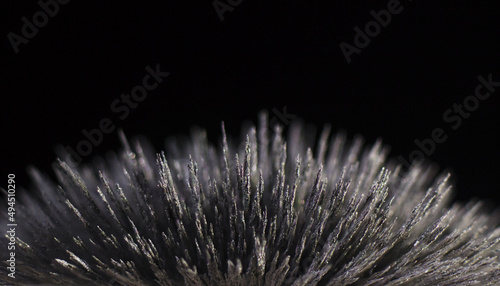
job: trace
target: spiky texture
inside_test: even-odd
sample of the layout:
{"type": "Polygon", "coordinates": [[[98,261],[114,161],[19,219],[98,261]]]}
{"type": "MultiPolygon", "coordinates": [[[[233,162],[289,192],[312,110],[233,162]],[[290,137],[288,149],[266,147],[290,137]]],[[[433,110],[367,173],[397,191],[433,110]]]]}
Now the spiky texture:
{"type": "MultiPolygon", "coordinates": [[[[292,125],[286,142],[278,127],[275,134],[268,131],[266,114],[262,114],[259,128],[249,128],[243,141],[230,144],[224,134],[220,149],[210,145],[203,130],[194,133],[189,141],[172,141],[166,153],[155,155],[143,144],[135,143],[133,151],[124,139],[125,151],[89,166],[73,169],[61,161],[56,171],[59,182],[55,184],[37,172],[32,173],[38,188],[24,200],[18,212],[17,279],[8,281],[5,266],[0,271],[9,284],[40,283],[66,285],[410,285],[498,285],[500,278],[498,251],[500,229],[496,228],[497,220],[480,212],[482,203],[450,204],[450,188],[445,175],[434,179],[430,172],[416,166],[403,175],[399,167],[386,161],[387,150],[379,141],[370,148],[363,148],[359,137],[348,144],[344,136],[338,135],[329,140],[329,131],[325,128],[314,151],[306,145],[314,141],[302,126],[292,125]]],[[[7,249],[3,238],[2,249],[7,249]]]]}

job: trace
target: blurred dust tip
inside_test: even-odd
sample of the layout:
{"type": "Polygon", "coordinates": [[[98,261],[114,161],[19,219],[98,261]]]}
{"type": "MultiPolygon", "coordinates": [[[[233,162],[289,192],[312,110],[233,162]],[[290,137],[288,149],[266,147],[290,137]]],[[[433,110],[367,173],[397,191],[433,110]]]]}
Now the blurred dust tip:
{"type": "MultiPolygon", "coordinates": [[[[167,142],[165,151],[157,154],[144,139],[128,141],[122,136],[123,150],[74,169],[60,161],[54,170],[58,181],[54,182],[38,171],[31,171],[35,188],[28,194],[18,194],[15,280],[10,277],[6,255],[2,259],[5,266],[0,268],[1,281],[8,285],[44,284],[49,285],[500,285],[498,217],[484,212],[481,201],[463,205],[452,201],[448,174],[437,175],[423,165],[415,166],[404,172],[396,160],[387,160],[388,148],[379,141],[367,146],[359,136],[349,140],[344,134],[331,134],[328,127],[316,138],[302,123],[290,122],[285,136],[279,124],[271,133],[268,113],[262,112],[257,127],[249,127],[240,140],[226,135],[223,124],[220,142],[211,145],[204,130],[195,130],[189,139],[173,139],[167,142]]],[[[3,237],[0,246],[6,254],[10,239],[3,237]]],[[[8,215],[2,207],[2,227],[6,228],[8,215]]],[[[227,134],[238,134],[239,130],[227,130],[227,134]]]]}

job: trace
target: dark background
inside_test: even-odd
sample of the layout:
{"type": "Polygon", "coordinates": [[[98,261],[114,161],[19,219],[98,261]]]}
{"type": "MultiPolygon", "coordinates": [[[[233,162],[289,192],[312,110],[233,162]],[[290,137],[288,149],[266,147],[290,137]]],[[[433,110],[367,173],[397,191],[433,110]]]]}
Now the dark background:
{"type": "MultiPolygon", "coordinates": [[[[85,138],[80,131],[98,128],[101,118],[109,118],[130,137],[139,134],[146,135],[159,150],[168,135],[187,135],[192,124],[206,128],[214,141],[219,138],[221,121],[225,120],[227,132],[237,135],[241,124],[246,119],[256,120],[258,111],[262,109],[282,111],[285,106],[287,111],[320,128],[330,122],[334,130],[344,129],[350,137],[361,133],[369,143],[380,137],[392,148],[391,157],[407,157],[416,147],[414,140],[428,138],[434,128],[444,128],[449,140],[439,145],[429,159],[453,171],[458,199],[482,198],[499,205],[500,201],[499,172],[499,127],[500,87],[454,132],[442,117],[445,111],[474,93],[480,75],[492,74],[493,80],[500,81],[499,5],[492,1],[400,1],[404,11],[391,17],[391,22],[347,63],[339,47],[343,41],[353,45],[356,25],[362,29],[373,18],[369,11],[385,9],[389,1],[258,1],[244,0],[230,12],[225,12],[221,21],[211,1],[105,2],[74,0],[59,7],[58,13],[26,44],[21,44],[16,55],[7,36],[11,32],[22,35],[23,15],[31,21],[40,7],[36,1],[3,1],[0,5],[1,21],[1,135],[2,141],[1,164],[5,187],[8,173],[16,173],[19,185],[30,186],[25,166],[33,165],[48,173],[58,144],[74,147],[85,138]],[[148,65],[153,67],[157,64],[171,75],[123,120],[110,110],[111,102],[141,83],[148,65]]],[[[104,141],[84,161],[118,147],[117,133],[104,135],[104,141]]]]}

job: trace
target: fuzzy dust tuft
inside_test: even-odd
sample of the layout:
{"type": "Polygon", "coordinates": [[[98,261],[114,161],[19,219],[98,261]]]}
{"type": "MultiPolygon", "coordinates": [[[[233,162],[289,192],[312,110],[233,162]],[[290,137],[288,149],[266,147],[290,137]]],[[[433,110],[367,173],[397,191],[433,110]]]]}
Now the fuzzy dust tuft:
{"type": "MultiPolygon", "coordinates": [[[[355,285],[500,285],[498,220],[482,212],[480,202],[472,202],[464,206],[450,201],[450,187],[447,175],[437,177],[423,167],[414,167],[404,174],[399,166],[386,160],[388,150],[379,142],[367,148],[359,137],[350,142],[341,134],[330,137],[327,127],[312,150],[306,142],[314,142],[301,124],[292,124],[286,137],[278,126],[275,133],[269,131],[267,114],[261,113],[259,126],[244,131],[243,141],[229,142],[224,130],[220,149],[209,144],[204,130],[195,131],[189,140],[172,140],[165,152],[155,155],[147,143],[137,141],[130,147],[123,135],[124,150],[88,166],[72,168],[62,161],[56,169],[57,184],[36,171],[32,172],[36,188],[18,204],[17,220],[21,223],[16,248],[16,279],[8,279],[6,265],[0,268],[1,279],[4,285],[42,284],[47,285],[355,285]]],[[[6,225],[7,214],[2,210],[2,228],[6,225]]],[[[8,239],[1,239],[1,249],[7,249],[8,239]]]]}

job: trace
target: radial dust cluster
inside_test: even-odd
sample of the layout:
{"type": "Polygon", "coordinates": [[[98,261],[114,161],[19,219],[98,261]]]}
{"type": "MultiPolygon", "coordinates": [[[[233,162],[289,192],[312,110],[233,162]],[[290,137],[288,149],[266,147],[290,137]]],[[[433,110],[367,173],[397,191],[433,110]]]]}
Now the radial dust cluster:
{"type": "MultiPolygon", "coordinates": [[[[381,142],[365,145],[361,138],[348,139],[344,134],[331,134],[328,127],[316,138],[300,122],[290,125],[285,135],[280,126],[270,130],[266,113],[261,113],[258,126],[243,130],[240,141],[228,135],[236,131],[222,129],[218,144],[210,144],[203,129],[194,130],[189,139],[171,139],[164,151],[157,153],[143,140],[127,141],[123,135],[123,149],[91,164],[72,167],[60,160],[55,169],[56,183],[36,170],[32,172],[34,188],[18,199],[17,219],[22,225],[18,230],[16,241],[16,279],[9,278],[6,259],[0,269],[1,281],[7,285],[283,285],[500,285],[499,240],[498,218],[482,211],[482,202],[458,203],[452,201],[448,175],[436,175],[423,165],[405,171],[393,161],[387,160],[388,150],[381,142]]],[[[4,228],[0,247],[5,250],[9,241],[4,228]]],[[[7,224],[7,214],[2,210],[2,228],[7,224]]]]}

